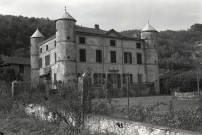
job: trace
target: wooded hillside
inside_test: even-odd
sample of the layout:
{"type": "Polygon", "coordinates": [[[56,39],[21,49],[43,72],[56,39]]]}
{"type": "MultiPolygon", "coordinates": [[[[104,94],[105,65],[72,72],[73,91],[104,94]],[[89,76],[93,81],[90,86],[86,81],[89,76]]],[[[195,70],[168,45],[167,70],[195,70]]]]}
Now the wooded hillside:
{"type": "Polygon", "coordinates": [[[55,30],[55,22],[46,18],[33,18],[35,17],[30,18],[21,16],[1,15],[0,16],[0,51],[1,55],[2,53],[6,55],[12,55],[14,50],[18,49],[19,48],[25,48],[29,47],[30,43],[30,36],[35,32],[37,27],[38,27],[45,37],[48,37],[54,34],[55,30]]]}

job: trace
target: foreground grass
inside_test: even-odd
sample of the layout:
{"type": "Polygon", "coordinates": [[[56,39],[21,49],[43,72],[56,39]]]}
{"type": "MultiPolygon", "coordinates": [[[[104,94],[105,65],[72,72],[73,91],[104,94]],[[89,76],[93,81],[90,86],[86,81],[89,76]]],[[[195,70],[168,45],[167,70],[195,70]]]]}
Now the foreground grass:
{"type": "Polygon", "coordinates": [[[55,124],[51,123],[45,122],[40,121],[33,117],[31,117],[24,115],[24,116],[19,114],[9,113],[6,114],[2,112],[0,112],[0,132],[3,132],[4,134],[15,135],[35,135],[39,134],[44,135],[55,134],[55,135],[60,133],[59,128],[59,126],[55,124]]]}
{"type": "MultiPolygon", "coordinates": [[[[22,113],[21,114],[11,113],[0,112],[0,133],[4,133],[6,135],[87,135],[91,134],[87,131],[81,131],[81,133],[69,133],[68,130],[64,125],[60,124],[52,123],[44,121],[39,121],[37,118],[26,115],[22,113]]],[[[99,135],[101,134],[97,134],[95,135],[99,135]]]]}
{"type": "MultiPolygon", "coordinates": [[[[191,100],[178,100],[176,99],[172,96],[147,96],[145,97],[130,97],[129,100],[130,102],[130,106],[138,105],[140,104],[145,107],[151,106],[157,104],[159,102],[167,104],[170,104],[171,101],[173,105],[175,111],[185,110],[189,110],[190,108],[190,107],[194,109],[199,107],[200,105],[199,106],[199,101],[195,99],[191,100]]],[[[121,106],[127,106],[127,100],[129,99],[125,98],[114,98],[113,101],[115,101],[121,106]]],[[[166,108],[163,108],[159,110],[165,111],[166,108]]],[[[169,111],[168,109],[167,111],[169,111]]]]}

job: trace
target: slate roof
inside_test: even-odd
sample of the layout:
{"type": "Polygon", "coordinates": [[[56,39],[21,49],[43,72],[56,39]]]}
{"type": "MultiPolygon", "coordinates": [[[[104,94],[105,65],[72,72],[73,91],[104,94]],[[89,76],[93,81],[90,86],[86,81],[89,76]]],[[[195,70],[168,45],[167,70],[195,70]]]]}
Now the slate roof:
{"type": "Polygon", "coordinates": [[[61,17],[56,20],[61,20],[66,19],[76,21],[66,10],[65,8],[65,10],[62,17],[61,17]]]}
{"type": "MultiPolygon", "coordinates": [[[[86,27],[82,27],[77,25],[76,28],[76,32],[77,34],[92,35],[106,37],[113,38],[117,38],[127,40],[131,40],[142,41],[143,39],[136,37],[129,37],[121,34],[113,29],[112,29],[108,31],[107,31],[100,29],[90,28],[86,27]],[[111,36],[110,33],[113,33],[117,36],[111,36]]],[[[54,35],[50,37],[43,41],[39,43],[40,45],[49,41],[57,37],[55,36],[57,35],[54,35]]]]}
{"type": "Polygon", "coordinates": [[[157,30],[155,30],[148,22],[144,28],[143,28],[142,32],[157,32],[157,30]]]}
{"type": "Polygon", "coordinates": [[[30,58],[19,57],[15,57],[3,56],[4,55],[0,56],[2,60],[4,65],[7,64],[22,65],[30,65],[30,58]]]}
{"type": "Polygon", "coordinates": [[[128,40],[138,40],[138,41],[142,40],[141,38],[133,37],[129,37],[121,34],[113,29],[112,29],[108,31],[107,31],[100,29],[90,28],[86,27],[76,26],[76,32],[79,34],[94,35],[107,37],[118,38],[128,40]],[[111,36],[110,33],[113,33],[117,36],[111,36]]]}
{"type": "Polygon", "coordinates": [[[40,37],[45,38],[42,34],[38,29],[37,27],[37,29],[33,35],[32,34],[31,38],[35,38],[40,37]]]}
{"type": "Polygon", "coordinates": [[[102,35],[106,33],[108,31],[106,31],[99,29],[92,28],[84,27],[76,26],[76,32],[81,33],[86,33],[93,34],[97,34],[102,35]]]}

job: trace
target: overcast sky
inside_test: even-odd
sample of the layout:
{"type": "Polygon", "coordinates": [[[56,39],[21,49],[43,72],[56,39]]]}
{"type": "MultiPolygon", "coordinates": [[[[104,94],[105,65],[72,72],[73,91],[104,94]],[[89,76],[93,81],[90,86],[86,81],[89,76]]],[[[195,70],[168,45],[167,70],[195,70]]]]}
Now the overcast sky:
{"type": "Polygon", "coordinates": [[[0,14],[7,15],[19,15],[31,17],[40,17],[52,19],[56,19],[62,15],[64,11],[64,6],[68,7],[67,8],[67,12],[71,14],[77,21],[77,25],[80,25],[88,27],[94,27],[94,24],[99,24],[101,29],[109,30],[113,28],[118,31],[136,29],[142,29],[146,24],[148,20],[155,29],[159,31],[170,29],[171,30],[175,30],[188,29],[192,25],[196,23],[202,23],[202,0],[0,0],[0,14]]]}

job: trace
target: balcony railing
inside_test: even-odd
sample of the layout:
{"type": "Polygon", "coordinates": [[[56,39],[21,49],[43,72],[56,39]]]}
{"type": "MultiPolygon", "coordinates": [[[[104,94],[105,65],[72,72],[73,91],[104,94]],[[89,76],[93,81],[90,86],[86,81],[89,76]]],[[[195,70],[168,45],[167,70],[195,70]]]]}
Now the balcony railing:
{"type": "Polygon", "coordinates": [[[41,68],[40,71],[39,76],[42,77],[43,77],[50,74],[51,72],[51,67],[47,67],[45,68],[41,68]]]}

